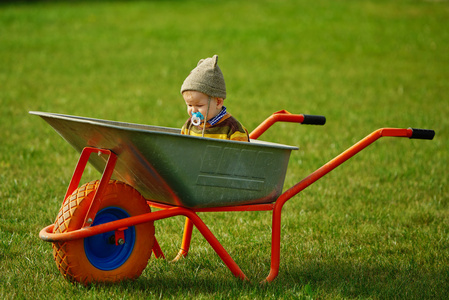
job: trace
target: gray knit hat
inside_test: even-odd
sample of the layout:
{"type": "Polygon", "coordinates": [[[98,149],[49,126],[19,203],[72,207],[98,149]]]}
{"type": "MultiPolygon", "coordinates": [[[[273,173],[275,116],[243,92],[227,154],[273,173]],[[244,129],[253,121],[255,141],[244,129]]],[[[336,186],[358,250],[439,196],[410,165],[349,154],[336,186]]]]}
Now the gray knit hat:
{"type": "Polygon", "coordinates": [[[211,58],[201,59],[198,63],[196,68],[194,68],[184,81],[181,87],[181,93],[188,90],[198,91],[212,97],[226,98],[226,88],[224,78],[222,73],[217,63],[219,56],[215,55],[211,58]]]}

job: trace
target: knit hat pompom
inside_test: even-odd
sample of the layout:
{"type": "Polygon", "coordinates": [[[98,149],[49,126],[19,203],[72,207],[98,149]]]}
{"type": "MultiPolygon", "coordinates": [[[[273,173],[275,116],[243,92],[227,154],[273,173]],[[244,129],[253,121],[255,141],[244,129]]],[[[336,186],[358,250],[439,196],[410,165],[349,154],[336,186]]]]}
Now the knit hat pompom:
{"type": "Polygon", "coordinates": [[[224,78],[220,68],[217,64],[219,56],[215,55],[211,58],[202,59],[198,62],[197,67],[194,68],[184,81],[181,87],[181,94],[185,91],[191,90],[194,91],[198,91],[212,97],[216,97],[226,99],[226,88],[224,78]]]}

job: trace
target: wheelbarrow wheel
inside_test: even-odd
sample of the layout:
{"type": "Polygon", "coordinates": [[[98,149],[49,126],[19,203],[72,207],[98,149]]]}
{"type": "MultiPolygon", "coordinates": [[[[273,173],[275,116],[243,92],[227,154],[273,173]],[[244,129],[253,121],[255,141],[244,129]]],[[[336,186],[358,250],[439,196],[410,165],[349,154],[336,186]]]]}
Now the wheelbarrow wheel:
{"type": "MultiPolygon", "coordinates": [[[[152,221],[127,228],[124,232],[124,244],[116,245],[114,231],[109,232],[82,239],[63,242],[53,242],[53,249],[54,258],[59,270],[66,279],[73,282],[79,282],[83,284],[89,284],[93,282],[116,282],[139,277],[146,266],[150,257],[154,243],[154,225],[152,221]]],[[[93,226],[125,218],[151,212],[146,200],[134,188],[122,182],[116,181],[110,181],[103,193],[100,206],[94,219],[93,226]]],[[[78,188],[64,202],[55,221],[54,233],[62,233],[81,228],[93,197],[100,181],[92,181],[78,188]]]]}

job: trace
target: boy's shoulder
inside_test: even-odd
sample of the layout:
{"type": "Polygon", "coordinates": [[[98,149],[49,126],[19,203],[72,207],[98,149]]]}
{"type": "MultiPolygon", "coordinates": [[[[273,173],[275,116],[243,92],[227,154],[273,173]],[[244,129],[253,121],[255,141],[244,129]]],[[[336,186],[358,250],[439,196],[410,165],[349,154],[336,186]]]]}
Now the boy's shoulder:
{"type": "Polygon", "coordinates": [[[224,124],[221,126],[229,126],[233,128],[242,129],[244,128],[242,124],[235,118],[229,113],[227,113],[220,121],[220,122],[215,125],[217,125],[221,123],[224,124]]]}
{"type": "Polygon", "coordinates": [[[221,121],[214,126],[214,127],[218,128],[215,130],[226,132],[228,137],[228,139],[235,140],[245,141],[249,141],[249,137],[248,132],[244,126],[235,118],[230,114],[229,113],[225,115],[221,121]]]}

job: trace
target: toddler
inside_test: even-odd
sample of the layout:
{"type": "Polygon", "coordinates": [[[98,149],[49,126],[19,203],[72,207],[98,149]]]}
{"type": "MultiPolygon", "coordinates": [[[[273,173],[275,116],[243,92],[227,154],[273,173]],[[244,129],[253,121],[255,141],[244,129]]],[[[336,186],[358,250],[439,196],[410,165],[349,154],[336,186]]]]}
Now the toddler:
{"type": "Polygon", "coordinates": [[[247,131],[242,124],[229,114],[223,104],[226,97],[226,88],[223,75],[217,64],[218,56],[215,55],[211,58],[201,59],[198,63],[197,67],[193,69],[184,81],[181,87],[181,93],[187,106],[187,111],[190,117],[183,126],[181,130],[181,134],[239,141],[245,141],[249,142],[249,136],[247,131]]]}

